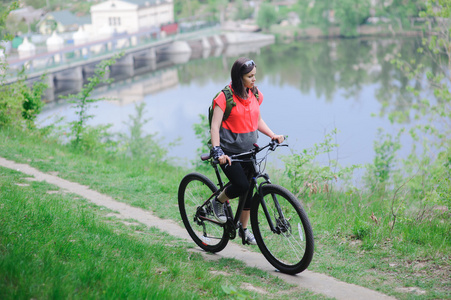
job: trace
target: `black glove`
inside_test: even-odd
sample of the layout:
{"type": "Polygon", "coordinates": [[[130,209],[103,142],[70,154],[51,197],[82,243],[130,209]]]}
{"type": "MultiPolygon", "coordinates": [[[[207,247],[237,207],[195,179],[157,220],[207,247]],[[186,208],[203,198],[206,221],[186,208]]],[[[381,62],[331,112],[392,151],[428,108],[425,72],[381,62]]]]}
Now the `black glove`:
{"type": "Polygon", "coordinates": [[[218,160],[220,156],[224,155],[224,153],[221,147],[220,146],[216,146],[212,148],[210,153],[212,157],[216,160],[218,160]]]}

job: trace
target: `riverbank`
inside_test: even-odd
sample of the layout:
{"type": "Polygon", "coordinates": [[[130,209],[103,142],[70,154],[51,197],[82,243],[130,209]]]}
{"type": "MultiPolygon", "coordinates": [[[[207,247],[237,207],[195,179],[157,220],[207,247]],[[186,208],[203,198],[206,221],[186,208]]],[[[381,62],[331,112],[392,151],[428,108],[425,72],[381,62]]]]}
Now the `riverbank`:
{"type": "MultiPolygon", "coordinates": [[[[28,182],[35,181],[45,181],[62,189],[58,191],[49,185],[47,194],[58,194],[66,192],[81,196],[87,201],[97,205],[100,209],[105,208],[111,211],[106,216],[131,227],[139,227],[139,223],[149,228],[140,229],[145,231],[154,228],[163,231],[159,233],[164,236],[163,232],[167,233],[176,239],[168,238],[170,244],[175,246],[183,241],[192,242],[186,230],[177,222],[161,219],[154,216],[147,210],[134,207],[117,201],[112,198],[92,190],[85,186],[62,179],[57,176],[41,172],[25,164],[18,164],[0,157],[0,166],[15,170],[31,177],[16,178],[13,183],[22,182],[17,184],[17,190],[25,190],[25,194],[30,190],[28,182]],[[134,220],[128,222],[124,220],[134,220]]],[[[364,298],[368,300],[387,299],[396,299],[369,289],[339,281],[332,277],[306,270],[301,274],[294,276],[283,274],[275,270],[263,259],[261,254],[250,250],[256,250],[256,247],[247,247],[233,243],[229,243],[225,250],[213,255],[196,248],[192,249],[185,249],[178,247],[181,251],[186,250],[186,255],[200,253],[205,260],[238,259],[251,268],[257,268],[265,272],[272,278],[278,278],[294,287],[289,288],[295,298],[299,298],[301,292],[303,299],[317,298],[317,296],[309,295],[308,291],[336,299],[348,300],[364,298]]],[[[287,290],[280,290],[270,296],[263,286],[254,286],[253,282],[246,281],[246,285],[241,286],[243,295],[248,293],[246,290],[255,292],[253,296],[262,297],[258,294],[268,295],[270,299],[284,292],[284,299],[289,299],[293,296],[287,296],[287,290]]],[[[164,264],[180,263],[177,261],[173,263],[170,258],[164,264]]],[[[95,222],[103,223],[101,215],[95,222]]],[[[232,270],[235,275],[237,270],[232,270]]],[[[179,291],[184,291],[183,286],[179,291]]],[[[66,219],[65,215],[60,217],[66,219]]],[[[167,252],[167,249],[160,252],[167,252]]],[[[150,268],[154,269],[151,263],[150,268]]],[[[222,268],[216,271],[220,272],[222,268]]]]}
{"type": "MultiPolygon", "coordinates": [[[[319,28],[309,27],[311,28],[301,28],[297,26],[283,25],[273,25],[270,30],[270,33],[278,37],[281,42],[291,42],[295,40],[310,39],[343,38],[340,33],[340,28],[336,26],[329,28],[325,31],[319,28]]],[[[369,37],[396,37],[394,36],[403,37],[422,36],[423,32],[420,28],[409,30],[398,30],[389,25],[363,25],[358,27],[359,36],[354,38],[369,37]]]]}
{"type": "Polygon", "coordinates": [[[240,261],[217,256],[213,259],[205,258],[185,240],[167,234],[154,226],[171,223],[154,217],[154,223],[148,224],[152,217],[147,210],[133,208],[78,184],[63,180],[56,176],[40,172],[26,165],[0,159],[0,217],[2,224],[0,231],[1,262],[0,267],[0,298],[5,299],[46,299],[50,298],[65,299],[118,299],[122,298],[143,299],[222,299],[236,295],[248,298],[260,298],[261,293],[270,294],[269,299],[276,299],[282,295],[287,299],[325,299],[306,290],[282,281],[278,278],[252,267],[248,267],[240,261]]]}
{"type": "MultiPolygon", "coordinates": [[[[367,211],[364,207],[370,204],[365,202],[360,209],[345,195],[335,193],[325,198],[318,197],[313,201],[304,202],[305,206],[314,228],[317,249],[313,261],[309,270],[329,275],[343,281],[372,289],[402,299],[413,297],[420,299],[440,298],[450,298],[449,282],[450,268],[448,247],[445,240],[440,251],[431,244],[414,243],[408,240],[408,236],[400,237],[394,234],[391,239],[381,239],[375,244],[369,245],[361,240],[365,234],[379,234],[365,223],[361,223],[359,229],[360,238],[352,234],[353,229],[357,224],[350,224],[344,219],[350,219],[350,214],[359,214],[366,215],[367,211]],[[328,220],[338,220],[338,223],[327,224],[328,220]]],[[[180,179],[190,170],[179,167],[175,168],[168,163],[116,158],[112,154],[98,153],[87,155],[58,144],[36,131],[32,133],[1,130],[0,135],[0,156],[21,163],[26,163],[42,172],[81,184],[124,203],[153,213],[159,217],[179,222],[176,193],[180,179]]],[[[172,277],[172,282],[178,282],[182,285],[167,285],[174,289],[184,289],[191,281],[185,278],[187,269],[189,275],[198,272],[190,269],[190,264],[173,265],[169,259],[169,265],[149,269],[156,273],[158,269],[172,277]]],[[[446,228],[440,229],[440,222],[429,227],[419,228],[416,232],[429,235],[428,240],[433,241],[433,235],[445,236],[446,228]]],[[[267,287],[269,292],[265,294],[254,291],[250,294],[254,297],[270,299],[281,287],[267,287]]],[[[222,260],[214,269],[218,272],[228,264],[226,272],[234,274],[236,263],[222,260]]],[[[21,187],[14,182],[23,183],[27,182],[9,179],[8,187],[16,190],[14,195],[18,195],[21,187]]],[[[227,295],[218,291],[216,284],[205,289],[209,296],[216,287],[216,297],[227,295]]],[[[227,286],[230,278],[222,273],[211,273],[217,275],[227,286]]],[[[53,202],[66,196],[60,193],[53,193],[53,202]]],[[[11,173],[2,169],[2,178],[10,178],[11,173]]],[[[36,239],[33,243],[49,245],[48,241],[36,239]]],[[[50,188],[46,187],[42,192],[35,192],[38,199],[50,188]]],[[[104,254],[105,259],[109,259],[114,253],[112,251],[104,254]]],[[[30,194],[37,187],[33,185],[26,188],[30,194]]],[[[256,270],[242,270],[240,274],[250,272],[254,274],[256,270]]],[[[299,298],[299,294],[293,293],[288,298],[299,298]]],[[[167,241],[162,244],[179,245],[181,244],[167,241]]],[[[269,278],[263,272],[256,277],[269,278]]],[[[1,196],[2,205],[9,198],[1,196]]],[[[160,233],[154,231],[150,234],[160,237],[160,233]]],[[[137,283],[143,280],[138,276],[134,277],[137,283]]],[[[38,278],[44,278],[38,273],[33,274],[38,278]]],[[[379,212],[375,210],[375,215],[379,217],[379,212]]],[[[74,225],[81,221],[73,220],[74,225]]],[[[52,222],[46,226],[52,228],[52,222]]],[[[148,232],[140,228],[139,232],[148,232]]],[[[62,216],[57,218],[64,220],[62,216]]]]}

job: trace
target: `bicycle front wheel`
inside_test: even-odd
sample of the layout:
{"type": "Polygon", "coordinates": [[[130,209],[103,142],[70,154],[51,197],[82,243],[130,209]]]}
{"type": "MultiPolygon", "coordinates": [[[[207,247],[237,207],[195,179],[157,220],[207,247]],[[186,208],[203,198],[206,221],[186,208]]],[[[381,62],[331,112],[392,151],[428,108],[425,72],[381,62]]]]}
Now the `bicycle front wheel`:
{"type": "Polygon", "coordinates": [[[305,270],[312,260],[314,249],[314,241],[312,229],[307,216],[299,201],[286,189],[280,186],[271,184],[267,184],[262,187],[262,194],[260,199],[254,199],[251,210],[251,223],[257,243],[262,253],[268,261],[277,269],[281,272],[289,274],[296,274],[305,270]]]}
{"type": "Polygon", "coordinates": [[[214,219],[213,213],[211,207],[207,201],[212,194],[217,191],[217,187],[210,179],[203,175],[198,173],[190,173],[183,178],[179,186],[178,195],[178,201],[180,213],[184,224],[190,236],[197,245],[206,251],[211,252],[218,252],[224,249],[228,242],[229,236],[226,232],[225,227],[210,220],[214,219]]]}

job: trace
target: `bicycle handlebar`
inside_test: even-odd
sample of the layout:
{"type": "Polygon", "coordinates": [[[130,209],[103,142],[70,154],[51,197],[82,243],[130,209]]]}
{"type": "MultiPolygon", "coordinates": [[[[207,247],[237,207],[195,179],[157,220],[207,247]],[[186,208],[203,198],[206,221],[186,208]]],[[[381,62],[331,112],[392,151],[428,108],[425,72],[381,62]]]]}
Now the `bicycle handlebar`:
{"type": "MultiPolygon", "coordinates": [[[[242,158],[246,158],[253,157],[260,152],[267,148],[271,151],[275,151],[276,148],[285,146],[288,147],[288,144],[280,144],[274,140],[271,140],[268,144],[263,147],[260,147],[256,144],[254,144],[254,148],[246,152],[241,153],[233,155],[230,156],[232,162],[245,162],[249,160],[239,159],[242,158]]],[[[211,159],[213,164],[219,164],[219,161],[212,158],[210,153],[205,154],[201,155],[201,160],[203,161],[211,159]]]]}
{"type": "Polygon", "coordinates": [[[256,144],[254,144],[254,148],[246,152],[241,153],[230,156],[231,159],[238,159],[241,157],[245,157],[254,156],[260,152],[267,148],[269,148],[270,151],[275,151],[276,148],[283,146],[289,146],[286,144],[280,144],[275,141],[276,140],[271,140],[267,145],[263,147],[260,147],[256,144]]]}

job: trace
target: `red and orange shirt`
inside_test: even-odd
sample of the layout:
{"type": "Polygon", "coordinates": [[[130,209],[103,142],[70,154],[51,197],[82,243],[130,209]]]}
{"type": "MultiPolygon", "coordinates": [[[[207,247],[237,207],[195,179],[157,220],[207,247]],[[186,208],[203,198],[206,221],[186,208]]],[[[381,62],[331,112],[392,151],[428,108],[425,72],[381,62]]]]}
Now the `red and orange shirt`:
{"type": "MultiPolygon", "coordinates": [[[[253,144],[257,142],[258,136],[258,123],[260,112],[260,106],[263,100],[263,95],[259,90],[259,99],[257,99],[251,90],[249,90],[248,99],[243,99],[233,94],[233,98],[236,104],[232,109],[228,118],[224,121],[222,123],[220,130],[220,146],[224,151],[234,153],[239,153],[247,151],[253,148],[253,144]]],[[[224,112],[226,108],[226,99],[224,93],[220,93],[214,100],[214,108],[217,104],[224,112]]]]}

